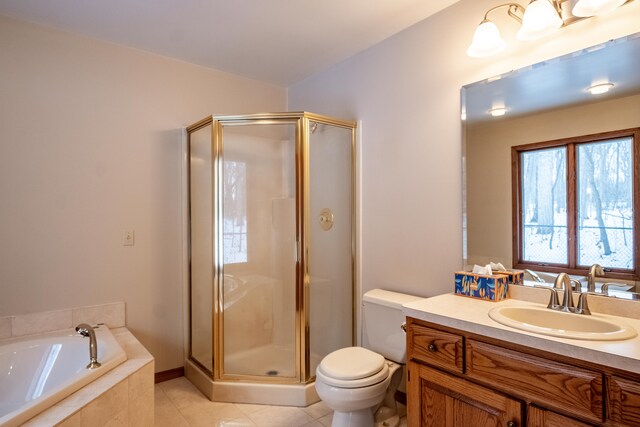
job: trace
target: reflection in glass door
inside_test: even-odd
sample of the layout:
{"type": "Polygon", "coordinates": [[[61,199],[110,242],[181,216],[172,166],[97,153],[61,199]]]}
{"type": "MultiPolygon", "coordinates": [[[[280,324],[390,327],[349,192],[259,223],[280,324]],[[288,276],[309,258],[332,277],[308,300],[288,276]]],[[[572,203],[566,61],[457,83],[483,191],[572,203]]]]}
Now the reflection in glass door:
{"type": "Polygon", "coordinates": [[[223,277],[221,309],[223,367],[220,375],[223,379],[241,376],[297,379],[296,336],[296,194],[295,141],[296,121],[282,124],[222,125],[221,185],[222,211],[221,234],[223,277]]]}

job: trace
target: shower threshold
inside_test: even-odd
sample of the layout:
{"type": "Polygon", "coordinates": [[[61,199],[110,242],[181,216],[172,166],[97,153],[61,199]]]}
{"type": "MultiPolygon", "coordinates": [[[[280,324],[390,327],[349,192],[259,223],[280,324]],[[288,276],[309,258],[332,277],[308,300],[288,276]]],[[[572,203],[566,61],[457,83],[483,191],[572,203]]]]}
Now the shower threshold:
{"type": "Polygon", "coordinates": [[[206,396],[212,401],[221,402],[257,404],[304,407],[308,406],[320,400],[316,392],[314,383],[302,384],[279,384],[246,382],[214,381],[196,365],[188,359],[185,363],[185,376],[191,382],[206,396]]]}

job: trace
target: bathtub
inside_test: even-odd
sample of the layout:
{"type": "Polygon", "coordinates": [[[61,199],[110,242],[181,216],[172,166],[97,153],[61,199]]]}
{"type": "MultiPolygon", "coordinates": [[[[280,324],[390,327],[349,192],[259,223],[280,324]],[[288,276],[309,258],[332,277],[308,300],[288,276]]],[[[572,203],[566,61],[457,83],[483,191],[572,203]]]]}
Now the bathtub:
{"type": "Polygon", "coordinates": [[[12,427],[21,424],[107,372],[126,360],[126,354],[106,326],[101,326],[95,329],[98,346],[98,360],[103,366],[93,370],[86,369],[89,359],[89,338],[85,338],[76,333],[74,329],[59,331],[41,335],[9,339],[0,342],[0,426],[12,427]]]}

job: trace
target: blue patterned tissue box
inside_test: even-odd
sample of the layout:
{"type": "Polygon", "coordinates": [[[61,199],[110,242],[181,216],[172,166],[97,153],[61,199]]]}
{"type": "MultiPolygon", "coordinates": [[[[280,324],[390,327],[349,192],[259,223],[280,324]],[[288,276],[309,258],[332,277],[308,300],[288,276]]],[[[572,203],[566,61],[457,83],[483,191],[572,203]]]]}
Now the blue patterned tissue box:
{"type": "Polygon", "coordinates": [[[507,299],[508,286],[510,277],[504,274],[484,275],[467,272],[455,272],[455,294],[475,298],[492,301],[501,301],[507,299]]]}
{"type": "Polygon", "coordinates": [[[508,283],[511,284],[519,285],[523,285],[524,281],[524,271],[520,270],[509,270],[505,271],[501,271],[496,273],[502,275],[507,275],[508,277],[508,283]]]}

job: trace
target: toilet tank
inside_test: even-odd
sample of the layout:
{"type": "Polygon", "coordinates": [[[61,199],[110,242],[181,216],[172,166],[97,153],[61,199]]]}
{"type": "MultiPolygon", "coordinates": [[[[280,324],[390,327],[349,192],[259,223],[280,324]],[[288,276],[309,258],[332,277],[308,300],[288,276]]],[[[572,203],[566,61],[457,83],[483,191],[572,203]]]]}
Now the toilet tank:
{"type": "Polygon", "coordinates": [[[405,320],[401,305],[423,298],[415,296],[379,289],[375,289],[364,293],[362,310],[363,320],[363,346],[382,355],[387,359],[399,363],[406,363],[406,336],[401,327],[405,320]]]}

